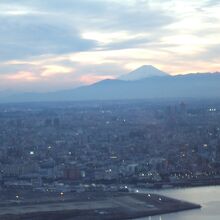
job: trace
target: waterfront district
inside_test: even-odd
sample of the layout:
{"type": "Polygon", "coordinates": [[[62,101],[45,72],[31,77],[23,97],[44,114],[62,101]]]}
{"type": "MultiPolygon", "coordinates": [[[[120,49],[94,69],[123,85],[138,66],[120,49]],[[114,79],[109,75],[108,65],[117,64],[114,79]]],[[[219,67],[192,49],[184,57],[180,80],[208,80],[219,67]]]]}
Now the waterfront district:
{"type": "Polygon", "coordinates": [[[173,101],[162,100],[160,101],[140,101],[88,102],[5,104],[0,104],[0,179],[1,201],[21,201],[26,199],[27,192],[38,192],[42,195],[50,193],[59,197],[65,198],[68,194],[76,192],[105,192],[128,191],[128,187],[154,187],[190,186],[218,184],[220,180],[219,172],[220,164],[220,103],[216,101],[211,102],[190,100],[186,101],[179,100],[173,101]]]}

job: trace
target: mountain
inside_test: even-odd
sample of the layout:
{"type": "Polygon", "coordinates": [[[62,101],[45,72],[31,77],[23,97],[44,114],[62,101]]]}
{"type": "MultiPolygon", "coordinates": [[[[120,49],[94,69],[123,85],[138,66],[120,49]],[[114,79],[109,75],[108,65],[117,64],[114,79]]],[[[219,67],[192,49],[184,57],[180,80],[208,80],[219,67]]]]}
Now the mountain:
{"type": "Polygon", "coordinates": [[[133,80],[138,80],[149,77],[161,76],[165,76],[169,75],[169,74],[158,69],[151,65],[144,65],[133,71],[127,74],[125,74],[119,77],[119,79],[128,81],[133,80]]]}
{"type": "Polygon", "coordinates": [[[180,75],[174,76],[166,75],[162,77],[160,76],[148,77],[143,79],[131,81],[127,81],[118,79],[112,80],[104,80],[91,85],[87,86],[80,87],[76,89],[68,90],[46,93],[27,93],[8,96],[4,98],[0,97],[0,102],[22,102],[45,101],[69,101],[92,100],[111,100],[134,99],[170,98],[220,98],[220,73],[200,73],[194,74],[180,75]]]}
{"type": "Polygon", "coordinates": [[[87,87],[80,88],[74,91],[73,96],[74,99],[78,98],[83,100],[87,100],[91,99],[96,100],[106,100],[129,99],[140,99],[163,98],[220,98],[220,73],[203,73],[199,74],[192,74],[172,76],[167,75],[163,77],[160,76],[150,77],[143,79],[134,81],[112,80],[105,80],[92,85],[87,87]]]}

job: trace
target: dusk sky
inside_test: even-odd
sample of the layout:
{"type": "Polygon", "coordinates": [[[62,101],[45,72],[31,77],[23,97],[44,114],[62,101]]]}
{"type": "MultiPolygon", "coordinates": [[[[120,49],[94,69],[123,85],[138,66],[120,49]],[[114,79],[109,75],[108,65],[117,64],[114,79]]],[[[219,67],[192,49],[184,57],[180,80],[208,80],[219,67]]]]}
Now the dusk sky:
{"type": "Polygon", "coordinates": [[[143,65],[152,65],[173,75],[194,72],[211,72],[220,71],[220,0],[215,0],[0,0],[0,7],[0,90],[27,91],[50,91],[73,88],[85,84],[108,78],[115,78],[143,65]]]}

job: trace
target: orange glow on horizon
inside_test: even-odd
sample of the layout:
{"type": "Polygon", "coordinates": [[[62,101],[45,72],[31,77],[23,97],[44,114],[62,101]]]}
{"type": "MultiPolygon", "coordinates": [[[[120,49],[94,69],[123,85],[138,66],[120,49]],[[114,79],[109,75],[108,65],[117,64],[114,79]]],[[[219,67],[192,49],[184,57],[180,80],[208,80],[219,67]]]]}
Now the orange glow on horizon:
{"type": "Polygon", "coordinates": [[[19,72],[15,74],[7,76],[6,78],[10,80],[17,81],[35,81],[39,79],[39,78],[32,73],[30,72],[20,71],[22,72],[19,72]]]}

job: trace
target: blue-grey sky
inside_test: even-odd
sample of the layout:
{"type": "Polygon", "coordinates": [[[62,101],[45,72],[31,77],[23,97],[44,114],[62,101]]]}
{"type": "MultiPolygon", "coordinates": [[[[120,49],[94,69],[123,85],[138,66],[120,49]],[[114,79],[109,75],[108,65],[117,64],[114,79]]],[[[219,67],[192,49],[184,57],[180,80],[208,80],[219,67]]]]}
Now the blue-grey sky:
{"type": "Polygon", "coordinates": [[[49,91],[72,88],[107,78],[115,78],[144,64],[150,64],[172,74],[192,72],[220,71],[220,0],[105,0],[0,0],[0,84],[1,90],[36,91],[49,91]]]}

